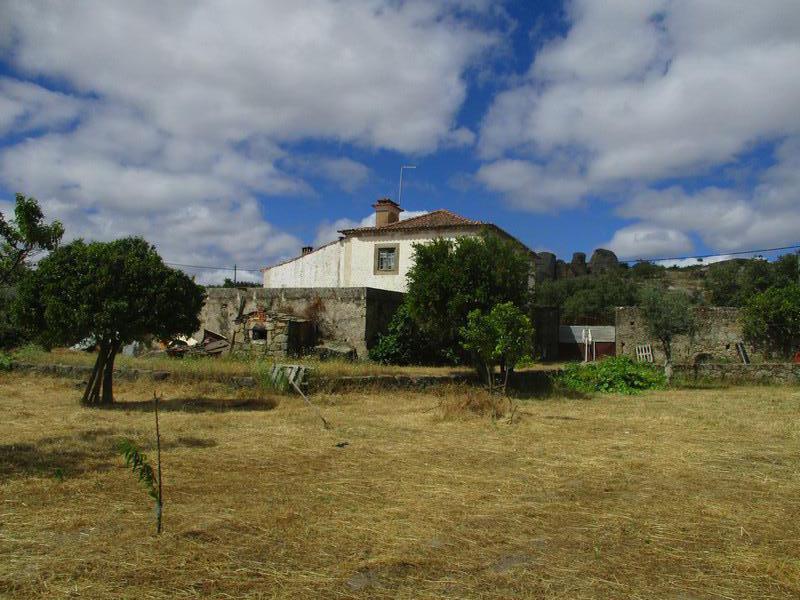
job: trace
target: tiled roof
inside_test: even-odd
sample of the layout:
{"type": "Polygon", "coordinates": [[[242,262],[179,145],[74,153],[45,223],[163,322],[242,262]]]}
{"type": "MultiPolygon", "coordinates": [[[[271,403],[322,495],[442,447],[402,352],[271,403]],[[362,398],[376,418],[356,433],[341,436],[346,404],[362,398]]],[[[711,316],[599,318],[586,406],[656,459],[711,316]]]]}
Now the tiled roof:
{"type": "Polygon", "coordinates": [[[488,224],[480,221],[472,220],[454,213],[448,210],[440,209],[419,216],[404,220],[380,227],[364,227],[351,229],[341,230],[340,233],[347,235],[358,233],[364,233],[403,230],[419,230],[469,226],[483,226],[488,224]]]}

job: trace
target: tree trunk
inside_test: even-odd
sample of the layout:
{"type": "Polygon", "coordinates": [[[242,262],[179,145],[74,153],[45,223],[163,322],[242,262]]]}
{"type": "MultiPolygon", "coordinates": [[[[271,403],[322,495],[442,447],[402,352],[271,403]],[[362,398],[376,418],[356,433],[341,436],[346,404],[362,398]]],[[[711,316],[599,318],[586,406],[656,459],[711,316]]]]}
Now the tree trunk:
{"type": "Polygon", "coordinates": [[[109,405],[113,403],[113,374],[115,358],[119,348],[119,344],[112,341],[105,364],[103,375],[102,390],[102,394],[100,400],[100,404],[105,405],[109,405]]]}
{"type": "Polygon", "coordinates": [[[90,404],[90,396],[94,386],[96,379],[99,375],[102,369],[102,364],[104,360],[104,353],[101,349],[98,353],[92,372],[88,381],[83,395],[81,400],[81,404],[84,405],[90,404]]]}
{"type": "Polygon", "coordinates": [[[109,351],[108,343],[104,341],[100,345],[96,362],[95,369],[88,383],[84,396],[86,405],[97,405],[99,402],[103,374],[109,351]]]}
{"type": "Polygon", "coordinates": [[[667,386],[671,385],[673,374],[673,369],[671,351],[671,343],[665,341],[663,345],[664,346],[665,360],[664,370],[667,386]]]}
{"type": "Polygon", "coordinates": [[[506,367],[504,375],[503,390],[503,394],[507,396],[507,388],[511,371],[511,369],[506,367]]]}

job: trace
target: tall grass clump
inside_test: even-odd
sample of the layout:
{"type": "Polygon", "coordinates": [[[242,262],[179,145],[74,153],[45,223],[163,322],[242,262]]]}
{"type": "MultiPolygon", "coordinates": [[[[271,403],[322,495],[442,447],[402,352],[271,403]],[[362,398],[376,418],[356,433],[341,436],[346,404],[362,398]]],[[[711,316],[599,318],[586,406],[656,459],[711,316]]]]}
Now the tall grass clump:
{"type": "Polygon", "coordinates": [[[0,371],[10,371],[12,368],[12,356],[4,352],[0,351],[0,371]]]}
{"type": "Polygon", "coordinates": [[[264,361],[256,361],[253,366],[253,375],[261,389],[281,393],[288,393],[291,387],[287,373],[282,368],[273,373],[275,363],[264,361]]]}
{"type": "Polygon", "coordinates": [[[666,385],[666,378],[663,371],[648,363],[639,363],[626,356],[618,356],[591,363],[570,363],[566,365],[563,371],[557,378],[558,383],[570,390],[586,393],[594,392],[632,394],[651,389],[663,389],[666,385]]]}

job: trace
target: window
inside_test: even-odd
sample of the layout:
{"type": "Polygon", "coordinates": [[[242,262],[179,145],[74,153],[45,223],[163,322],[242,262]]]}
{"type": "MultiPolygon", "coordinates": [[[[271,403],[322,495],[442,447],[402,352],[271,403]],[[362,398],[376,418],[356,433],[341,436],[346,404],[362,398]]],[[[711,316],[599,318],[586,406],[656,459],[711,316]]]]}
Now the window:
{"type": "Polygon", "coordinates": [[[399,272],[398,263],[398,255],[399,249],[398,245],[383,245],[375,247],[375,274],[395,274],[399,272]]]}

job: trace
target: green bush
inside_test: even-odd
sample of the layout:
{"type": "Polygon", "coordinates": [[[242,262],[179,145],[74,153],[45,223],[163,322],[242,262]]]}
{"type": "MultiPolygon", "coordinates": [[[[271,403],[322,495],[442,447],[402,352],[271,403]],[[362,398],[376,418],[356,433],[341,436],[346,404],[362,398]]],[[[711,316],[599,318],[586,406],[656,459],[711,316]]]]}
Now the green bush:
{"type": "Polygon", "coordinates": [[[387,328],[387,332],[379,337],[378,343],[369,350],[369,359],[382,364],[400,365],[423,364],[437,364],[444,360],[431,345],[427,338],[423,335],[411,316],[406,304],[402,304],[398,309],[387,328]]]}
{"type": "Polygon", "coordinates": [[[10,371],[12,366],[12,357],[4,352],[0,352],[0,371],[10,371]]]}
{"type": "Polygon", "coordinates": [[[559,382],[569,389],[586,393],[596,392],[633,394],[643,390],[664,388],[666,382],[663,371],[650,364],[634,362],[631,358],[624,356],[607,358],[595,363],[571,363],[566,366],[563,372],[558,378],[559,382]]]}

